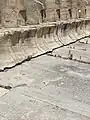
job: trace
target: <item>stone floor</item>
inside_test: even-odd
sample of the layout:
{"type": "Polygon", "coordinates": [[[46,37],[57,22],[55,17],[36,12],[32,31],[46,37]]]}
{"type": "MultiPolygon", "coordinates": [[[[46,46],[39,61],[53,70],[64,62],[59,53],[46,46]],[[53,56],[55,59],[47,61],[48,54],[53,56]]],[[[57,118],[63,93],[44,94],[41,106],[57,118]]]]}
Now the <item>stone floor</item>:
{"type": "Polygon", "coordinates": [[[10,86],[13,88],[9,90],[2,87],[0,89],[0,120],[90,120],[90,65],[89,63],[90,59],[89,44],[81,43],[77,43],[70,46],[63,48],[65,49],[61,48],[56,50],[52,52],[52,54],[42,56],[32,60],[28,62],[26,62],[21,65],[11,69],[4,72],[0,72],[0,85],[6,86],[10,86]],[[72,59],[68,56],[72,54],[74,54],[73,55],[72,59]],[[86,55],[85,58],[82,56],[86,55]],[[85,47],[85,50],[82,49],[85,47]],[[74,48],[74,52],[72,52],[73,50],[74,48]]]}

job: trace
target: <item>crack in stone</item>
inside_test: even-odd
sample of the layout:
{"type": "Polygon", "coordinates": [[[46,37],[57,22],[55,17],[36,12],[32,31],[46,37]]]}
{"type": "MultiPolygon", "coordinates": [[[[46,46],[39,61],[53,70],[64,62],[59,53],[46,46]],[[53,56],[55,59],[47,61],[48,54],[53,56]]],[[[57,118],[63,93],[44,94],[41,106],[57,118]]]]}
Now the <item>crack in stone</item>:
{"type": "Polygon", "coordinates": [[[4,72],[11,69],[16,67],[17,66],[21,65],[26,62],[36,58],[41,56],[52,52],[53,51],[49,51],[44,53],[33,57],[34,56],[29,56],[25,59],[23,61],[19,62],[14,65],[9,67],[5,67],[2,69],[0,69],[0,72],[4,72]]]}
{"type": "Polygon", "coordinates": [[[11,90],[13,88],[11,86],[7,86],[3,85],[0,84],[0,88],[7,89],[7,90],[11,90]]]}
{"type": "Polygon", "coordinates": [[[20,87],[24,87],[28,85],[24,83],[25,84],[20,84],[13,87],[14,88],[20,87]]]}
{"type": "Polygon", "coordinates": [[[0,88],[1,88],[5,89],[10,90],[14,88],[27,86],[27,84],[23,83],[25,84],[20,84],[13,87],[8,85],[1,85],[0,83],[0,88]]]}
{"type": "MultiPolygon", "coordinates": [[[[80,63],[89,64],[90,64],[90,62],[83,61],[80,59],[81,60],[73,59],[73,54],[71,54],[71,55],[67,57],[63,57],[60,55],[55,55],[57,54],[53,55],[52,53],[50,54],[46,54],[53,57],[63,58],[62,59],[66,60],[70,60],[75,61],[80,63]]],[[[80,57],[81,57],[81,56],[80,55],[80,57]]]]}
{"type": "MultiPolygon", "coordinates": [[[[0,69],[0,72],[6,72],[4,71],[9,70],[16,67],[17,66],[21,65],[22,64],[35,58],[39,57],[43,55],[50,55],[50,53],[51,53],[55,50],[63,47],[68,46],[77,42],[81,40],[86,38],[90,38],[90,35],[83,37],[78,39],[75,41],[69,43],[65,45],[63,45],[59,47],[57,47],[53,49],[50,51],[48,51],[44,53],[33,57],[34,56],[29,56],[25,59],[23,61],[19,62],[16,64],[12,66],[8,67],[7,66],[2,69],[0,69]]],[[[72,59],[75,61],[82,62],[83,63],[90,64],[89,62],[79,61],[81,60],[72,59]]],[[[64,59],[68,59],[70,58],[66,58],[62,57],[64,59]]],[[[61,57],[60,55],[59,57],[61,57]]]]}

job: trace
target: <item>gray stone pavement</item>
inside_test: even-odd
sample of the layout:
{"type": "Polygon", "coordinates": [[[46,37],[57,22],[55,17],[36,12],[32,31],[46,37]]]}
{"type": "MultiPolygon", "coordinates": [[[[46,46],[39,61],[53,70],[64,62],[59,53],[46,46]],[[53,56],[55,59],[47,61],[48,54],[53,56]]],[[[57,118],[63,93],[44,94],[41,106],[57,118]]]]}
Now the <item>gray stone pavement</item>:
{"type": "MultiPolygon", "coordinates": [[[[52,56],[46,55],[39,57],[28,62],[26,62],[21,65],[9,70],[0,73],[0,84],[5,86],[6,85],[12,86],[12,90],[6,90],[2,88],[0,90],[0,120],[90,120],[90,64],[82,63],[77,61],[66,59],[65,59],[58,57],[53,57],[58,54],[61,55],[61,48],[60,50],[58,49],[52,53],[52,56]]],[[[83,54],[81,50],[80,53],[77,57],[77,59],[80,58],[80,54],[82,56],[83,54]]],[[[64,56],[68,58],[68,52],[64,52],[64,56]]],[[[86,49],[88,45],[87,43],[87,45],[85,43],[86,49]]],[[[88,48],[88,55],[89,53],[89,46],[88,48]]],[[[79,46],[78,50],[80,48],[80,44],[79,46]]]]}

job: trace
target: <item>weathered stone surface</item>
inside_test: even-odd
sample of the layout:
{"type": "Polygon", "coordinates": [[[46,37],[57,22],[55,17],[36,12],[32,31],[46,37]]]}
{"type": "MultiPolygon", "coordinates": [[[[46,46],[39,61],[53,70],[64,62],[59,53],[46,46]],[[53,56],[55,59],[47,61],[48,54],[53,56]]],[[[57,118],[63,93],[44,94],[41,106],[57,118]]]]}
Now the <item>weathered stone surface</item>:
{"type": "Polygon", "coordinates": [[[89,1],[84,1],[86,0],[81,1],[77,0],[61,0],[63,1],[58,0],[52,1],[54,0],[1,0],[1,17],[0,17],[2,25],[6,27],[16,27],[22,25],[22,26],[28,24],[38,24],[43,22],[52,21],[66,20],[70,19],[83,18],[90,17],[90,5],[89,1]]]}
{"type": "Polygon", "coordinates": [[[86,38],[90,39],[89,37],[90,35],[89,29],[88,27],[90,26],[90,22],[87,18],[86,20],[77,20],[61,22],[56,22],[49,24],[48,23],[44,24],[31,26],[15,28],[7,29],[1,29],[0,34],[0,71],[2,71],[6,69],[6,68],[10,68],[29,60],[40,55],[44,54],[48,52],[51,52],[53,49],[67,45],[76,41],[80,41],[82,39],[86,38]]]}
{"type": "MultiPolygon", "coordinates": [[[[0,83],[4,84],[5,85],[9,85],[13,87],[14,88],[5,95],[0,98],[0,116],[1,120],[6,119],[13,120],[17,119],[22,120],[31,120],[29,119],[36,120],[34,119],[41,120],[47,120],[45,119],[52,120],[66,120],[64,119],[70,120],[74,120],[72,119],[79,120],[89,120],[90,118],[90,64],[83,64],[76,61],[70,60],[65,60],[61,58],[58,58],[45,55],[32,60],[23,64],[5,72],[0,73],[0,83]]],[[[84,44],[86,48],[87,46],[89,46],[84,44]]]]}
{"type": "Polygon", "coordinates": [[[90,58],[90,0],[0,0],[0,62],[0,120],[90,120],[90,58]]]}

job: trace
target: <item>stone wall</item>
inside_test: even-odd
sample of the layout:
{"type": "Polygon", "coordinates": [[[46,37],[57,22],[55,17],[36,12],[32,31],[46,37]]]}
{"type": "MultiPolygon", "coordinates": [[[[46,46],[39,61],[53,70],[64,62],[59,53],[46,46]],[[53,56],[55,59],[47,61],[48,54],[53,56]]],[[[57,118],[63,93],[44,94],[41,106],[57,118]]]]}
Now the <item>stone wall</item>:
{"type": "Polygon", "coordinates": [[[0,70],[1,72],[7,69],[7,68],[11,68],[14,66],[20,65],[22,63],[36,57],[46,53],[48,53],[52,51],[57,48],[65,46],[81,40],[83,39],[84,42],[88,44],[89,42],[90,44],[90,20],[74,20],[70,22],[69,21],[59,22],[48,24],[47,23],[38,25],[24,27],[18,28],[12,28],[10,29],[6,28],[1,30],[0,35],[0,70]]]}
{"type": "Polygon", "coordinates": [[[0,6],[1,10],[0,19],[2,26],[7,27],[15,27],[33,24],[39,24],[43,22],[48,22],[46,21],[52,22],[62,20],[74,19],[83,18],[89,18],[90,16],[90,3],[88,1],[84,0],[1,0],[0,6]]]}
{"type": "Polygon", "coordinates": [[[21,11],[25,11],[24,6],[24,0],[1,0],[1,15],[2,13],[1,17],[2,15],[1,21],[3,26],[8,27],[16,27],[19,25],[17,24],[25,25],[25,22],[21,13],[21,11]]]}

